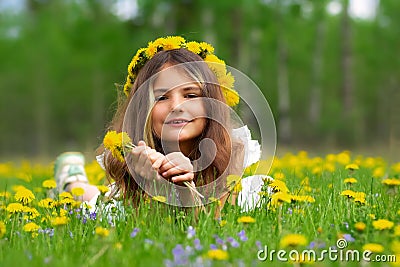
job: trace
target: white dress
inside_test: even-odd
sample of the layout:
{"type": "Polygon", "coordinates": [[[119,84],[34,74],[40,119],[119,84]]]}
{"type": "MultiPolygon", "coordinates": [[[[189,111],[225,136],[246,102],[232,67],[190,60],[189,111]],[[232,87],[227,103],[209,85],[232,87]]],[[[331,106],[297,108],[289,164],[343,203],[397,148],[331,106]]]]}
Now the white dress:
{"type": "MultiPolygon", "coordinates": [[[[269,176],[265,175],[253,175],[241,179],[242,190],[238,193],[238,204],[243,212],[246,212],[252,210],[260,205],[260,197],[259,193],[263,185],[263,178],[273,179],[269,176]]],[[[243,126],[232,131],[233,137],[238,139],[244,143],[244,163],[243,167],[245,168],[260,160],[261,154],[260,145],[257,140],[252,140],[250,131],[247,126],[243,126]]],[[[96,204],[99,194],[90,199],[92,200],[85,202],[89,205],[91,213],[96,210],[96,204]]],[[[96,159],[100,166],[105,170],[104,161],[104,153],[96,157],[96,159]]],[[[119,201],[116,200],[104,207],[108,210],[114,207],[121,207],[119,201]]],[[[114,183],[109,185],[110,189],[106,194],[107,198],[116,189],[114,183]]]]}

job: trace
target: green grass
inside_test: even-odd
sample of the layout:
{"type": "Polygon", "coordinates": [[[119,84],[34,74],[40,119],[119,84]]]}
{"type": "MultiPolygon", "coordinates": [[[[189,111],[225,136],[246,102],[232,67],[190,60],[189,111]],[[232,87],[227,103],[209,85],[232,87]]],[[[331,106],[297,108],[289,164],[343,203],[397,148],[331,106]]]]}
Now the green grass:
{"type": "MultiPolygon", "coordinates": [[[[0,198],[0,221],[4,222],[6,230],[0,241],[0,266],[167,266],[177,260],[174,256],[182,247],[181,257],[193,266],[259,266],[267,265],[298,266],[297,263],[277,261],[276,252],[273,261],[260,262],[257,258],[258,250],[266,245],[269,251],[283,249],[289,251],[295,248],[299,251],[312,247],[318,255],[323,250],[336,245],[337,240],[344,237],[348,240],[346,250],[363,251],[362,247],[368,243],[378,243],[384,247],[384,252],[372,254],[371,259],[378,255],[397,255],[397,261],[400,260],[399,236],[400,214],[400,198],[397,186],[389,187],[381,183],[384,177],[393,178],[398,178],[397,169],[387,165],[377,158],[372,165],[364,164],[367,159],[352,157],[350,161],[359,163],[361,169],[353,171],[345,169],[345,164],[334,161],[335,170],[316,171],[315,167],[325,166],[327,159],[317,160],[298,155],[279,158],[280,163],[273,166],[271,174],[282,173],[286,184],[291,194],[308,195],[315,199],[314,203],[302,202],[283,203],[275,207],[267,205],[247,213],[242,213],[239,207],[226,204],[223,209],[222,220],[227,223],[222,226],[220,221],[213,218],[216,203],[209,206],[210,213],[200,213],[199,218],[195,218],[193,210],[183,210],[153,201],[142,201],[138,210],[126,205],[124,209],[127,215],[120,219],[111,220],[99,210],[95,219],[88,217],[83,221],[85,215],[73,208],[67,208],[69,221],[67,225],[53,226],[50,220],[43,219],[54,217],[53,211],[60,212],[61,206],[50,210],[37,206],[38,201],[48,196],[46,191],[38,192],[43,181],[52,177],[47,170],[42,173],[36,169],[30,181],[17,178],[18,167],[0,173],[0,192],[7,190],[11,196],[0,198]],[[10,203],[16,202],[12,185],[22,185],[32,190],[36,198],[29,205],[36,208],[41,215],[31,220],[42,228],[32,238],[32,233],[24,231],[23,226],[28,222],[22,213],[10,214],[6,208],[10,203]],[[307,244],[284,248],[279,244],[284,236],[294,233],[302,234],[307,240],[307,244]],[[365,204],[358,203],[340,193],[347,189],[365,193],[365,204]],[[227,252],[228,258],[224,260],[210,259],[207,254],[213,246],[227,252]],[[373,222],[379,219],[385,219],[394,223],[390,229],[380,230],[374,228],[373,222]],[[241,216],[250,216],[255,219],[255,223],[244,224],[237,221],[241,216]],[[109,230],[109,235],[105,237],[96,234],[95,229],[100,226],[109,230]],[[382,166],[385,170],[383,177],[374,177],[373,173],[375,169],[382,166]],[[347,177],[355,177],[358,182],[352,185],[342,183],[347,177]],[[354,224],[358,222],[365,222],[366,228],[362,231],[357,230],[354,224]],[[195,228],[195,235],[188,239],[188,229],[191,226],[195,228]],[[243,230],[248,240],[242,241],[239,234],[243,230]],[[195,248],[195,238],[199,241],[202,248],[195,248]],[[135,228],[139,229],[135,237],[130,236],[135,228]],[[304,185],[304,180],[308,176],[309,186],[304,185]],[[237,242],[231,246],[232,238],[237,242]],[[289,160],[298,159],[295,164],[289,160]]],[[[360,262],[352,261],[348,262],[332,261],[327,256],[323,262],[314,262],[315,266],[360,266],[360,262]]],[[[375,266],[388,266],[389,263],[370,262],[375,266]]],[[[120,210],[115,210],[114,216],[120,216],[120,210]]]]}

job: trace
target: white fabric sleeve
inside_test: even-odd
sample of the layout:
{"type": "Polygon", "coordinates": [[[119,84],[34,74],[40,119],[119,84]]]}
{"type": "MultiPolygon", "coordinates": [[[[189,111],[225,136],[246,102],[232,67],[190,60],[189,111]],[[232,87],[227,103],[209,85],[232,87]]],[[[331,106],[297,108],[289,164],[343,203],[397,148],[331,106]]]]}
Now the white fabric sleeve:
{"type": "Polygon", "coordinates": [[[238,139],[243,143],[244,147],[244,167],[247,167],[256,162],[260,160],[261,154],[261,148],[259,142],[256,140],[252,140],[250,131],[247,126],[247,125],[232,130],[232,132],[233,138],[237,138],[238,139]]]}
{"type": "Polygon", "coordinates": [[[104,152],[101,154],[96,156],[96,160],[103,170],[105,170],[104,157],[105,159],[105,154],[104,152]]]}
{"type": "MultiPolygon", "coordinates": [[[[262,205],[262,200],[259,194],[264,184],[264,179],[268,179],[272,180],[274,179],[266,174],[264,175],[254,175],[242,178],[241,180],[242,190],[239,192],[237,200],[242,212],[247,212],[259,207],[262,205]]],[[[260,160],[261,154],[261,147],[258,141],[251,139],[251,133],[246,124],[245,126],[238,128],[233,130],[232,135],[242,141],[244,145],[244,168],[245,168],[256,162],[260,160]]],[[[268,193],[272,195],[272,188],[268,188],[268,193]]]]}

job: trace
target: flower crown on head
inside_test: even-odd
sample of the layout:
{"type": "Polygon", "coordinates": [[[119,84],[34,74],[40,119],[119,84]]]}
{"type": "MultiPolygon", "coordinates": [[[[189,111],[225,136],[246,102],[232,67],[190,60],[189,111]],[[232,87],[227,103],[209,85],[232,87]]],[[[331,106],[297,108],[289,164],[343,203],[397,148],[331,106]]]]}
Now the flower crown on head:
{"type": "Polygon", "coordinates": [[[238,104],[240,99],[238,92],[233,89],[235,80],[231,72],[227,72],[225,62],[213,54],[214,50],[213,46],[205,42],[197,42],[193,41],[187,42],[182,36],[170,36],[163,38],[159,38],[154,41],[149,42],[147,48],[140,48],[133,57],[128,67],[128,73],[124,87],[124,93],[128,96],[139,71],[145,64],[149,60],[158,52],[163,51],[184,48],[200,56],[207,64],[216,76],[219,84],[221,88],[227,104],[230,106],[234,106],[238,104]]]}

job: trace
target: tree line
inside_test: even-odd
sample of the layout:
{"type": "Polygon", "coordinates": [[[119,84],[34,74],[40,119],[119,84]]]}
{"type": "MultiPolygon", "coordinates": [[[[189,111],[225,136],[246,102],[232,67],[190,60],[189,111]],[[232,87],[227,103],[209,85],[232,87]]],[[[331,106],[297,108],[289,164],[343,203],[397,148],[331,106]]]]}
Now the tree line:
{"type": "Polygon", "coordinates": [[[317,146],[324,145],[347,147],[400,144],[400,123],[398,117],[400,57],[397,52],[400,42],[400,18],[396,15],[400,9],[400,3],[395,0],[380,1],[374,19],[359,19],[349,15],[349,0],[283,0],[234,0],[209,1],[201,0],[137,0],[137,14],[128,19],[123,19],[114,12],[118,1],[83,0],[79,1],[55,0],[50,1],[28,0],[20,12],[4,12],[0,18],[0,45],[1,57],[0,86],[1,90],[0,109],[2,114],[0,138],[1,158],[13,156],[35,156],[50,157],[65,150],[93,151],[101,143],[105,127],[115,108],[119,84],[123,84],[130,59],[139,47],[146,46],[148,41],[164,35],[180,35],[192,40],[205,40],[213,44],[218,55],[229,65],[245,73],[257,84],[268,100],[277,123],[278,144],[317,146]],[[335,1],[342,9],[334,15],[326,8],[335,1]]]}

